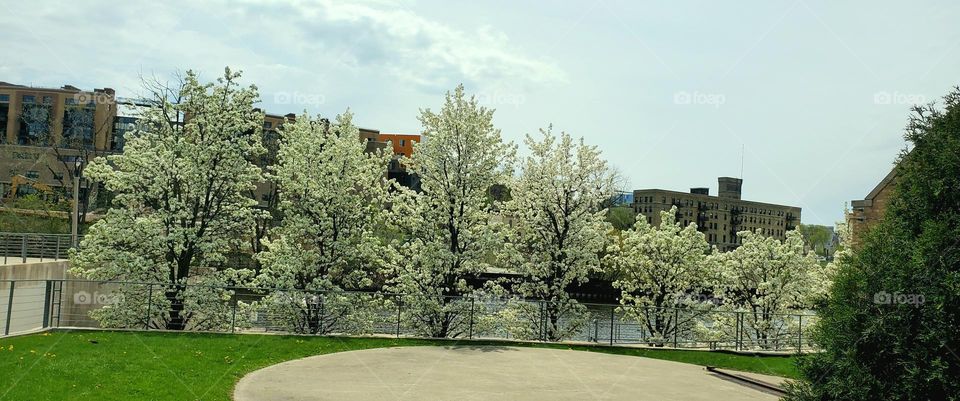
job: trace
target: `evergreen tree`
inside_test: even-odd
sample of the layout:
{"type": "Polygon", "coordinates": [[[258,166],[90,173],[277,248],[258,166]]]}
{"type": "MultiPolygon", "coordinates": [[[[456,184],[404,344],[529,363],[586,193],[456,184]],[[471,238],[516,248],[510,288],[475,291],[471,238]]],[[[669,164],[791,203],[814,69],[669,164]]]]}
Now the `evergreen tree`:
{"type": "Polygon", "coordinates": [[[801,366],[805,380],[792,386],[790,400],[960,400],[960,239],[960,87],[944,97],[945,107],[941,109],[931,105],[915,108],[905,136],[914,148],[902,153],[898,161],[895,193],[883,220],[867,234],[859,248],[840,265],[827,305],[820,313],[822,319],[816,339],[824,351],[808,358],[801,366]]]}

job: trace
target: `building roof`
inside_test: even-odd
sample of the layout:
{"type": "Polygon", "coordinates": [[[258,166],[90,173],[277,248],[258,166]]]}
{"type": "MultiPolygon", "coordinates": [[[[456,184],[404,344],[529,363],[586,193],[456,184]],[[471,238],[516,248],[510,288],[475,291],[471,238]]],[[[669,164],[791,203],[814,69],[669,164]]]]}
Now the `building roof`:
{"type": "Polygon", "coordinates": [[[726,201],[743,203],[760,206],[766,206],[784,208],[782,207],[800,209],[802,208],[795,206],[785,205],[761,202],[741,199],[725,198],[710,195],[694,194],[687,192],[650,188],[649,189],[640,189],[634,190],[634,193],[644,191],[653,191],[662,192],[670,194],[689,196],[709,199],[712,201],[726,201]]]}
{"type": "Polygon", "coordinates": [[[883,190],[893,182],[897,175],[897,169],[895,166],[870,192],[864,199],[867,200],[872,200],[876,198],[883,190]]]}

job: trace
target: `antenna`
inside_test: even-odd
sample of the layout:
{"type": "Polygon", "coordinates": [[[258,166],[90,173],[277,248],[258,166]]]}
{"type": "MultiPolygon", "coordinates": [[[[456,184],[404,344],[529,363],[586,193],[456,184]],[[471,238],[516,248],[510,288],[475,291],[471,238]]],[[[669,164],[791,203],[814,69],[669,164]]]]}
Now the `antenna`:
{"type": "Polygon", "coordinates": [[[741,165],[739,178],[742,180],[743,178],[743,172],[744,158],[744,154],[745,144],[742,144],[741,153],[741,165]]]}

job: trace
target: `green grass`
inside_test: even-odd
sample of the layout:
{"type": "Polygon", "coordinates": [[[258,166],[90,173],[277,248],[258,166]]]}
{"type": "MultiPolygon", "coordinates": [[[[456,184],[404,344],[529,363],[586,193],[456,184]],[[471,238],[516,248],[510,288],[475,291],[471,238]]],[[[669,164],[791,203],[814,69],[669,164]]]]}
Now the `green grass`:
{"type": "MultiPolygon", "coordinates": [[[[64,234],[69,234],[71,229],[71,224],[70,219],[52,216],[25,215],[8,211],[0,211],[0,231],[4,232],[27,233],[64,234]]],[[[84,233],[90,224],[83,224],[80,228],[80,234],[84,233]]]]}
{"type": "MultiPolygon", "coordinates": [[[[235,383],[246,373],[280,362],[307,356],[352,350],[399,346],[442,345],[463,344],[467,341],[255,335],[97,331],[55,331],[0,340],[0,400],[120,400],[139,399],[162,400],[229,400],[235,383]]],[[[790,377],[797,377],[793,357],[750,356],[713,352],[637,349],[633,348],[471,341],[471,345],[486,344],[542,347],[602,352],[614,354],[638,356],[790,377]]]]}

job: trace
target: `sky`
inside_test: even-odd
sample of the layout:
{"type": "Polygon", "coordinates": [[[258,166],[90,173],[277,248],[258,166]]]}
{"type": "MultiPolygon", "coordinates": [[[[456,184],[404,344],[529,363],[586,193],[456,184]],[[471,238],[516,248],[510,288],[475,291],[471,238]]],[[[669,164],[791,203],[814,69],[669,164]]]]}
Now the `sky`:
{"type": "Polygon", "coordinates": [[[134,97],[141,93],[141,77],[171,78],[176,72],[191,69],[213,81],[227,66],[244,71],[242,82],[258,85],[264,110],[274,114],[307,112],[331,117],[350,108],[358,125],[388,133],[419,133],[418,110],[441,107],[444,93],[460,83],[485,106],[497,109],[493,120],[505,139],[522,145],[524,137],[550,125],[597,146],[634,189],[658,188],[682,191],[705,186],[715,195],[719,176],[743,177],[743,199],[802,207],[802,223],[831,225],[842,218],[846,202],[864,197],[888,172],[905,143],[902,136],[912,105],[937,101],[960,81],[960,3],[953,1],[924,2],[776,0],[724,2],[599,0],[565,1],[274,1],[0,1],[0,81],[44,87],[115,88],[119,96],[134,97]]]}

